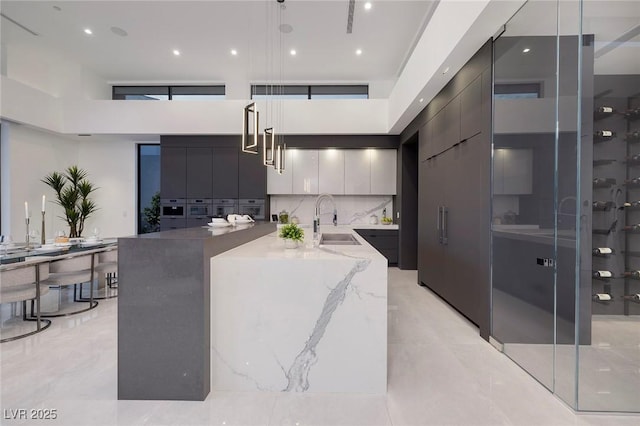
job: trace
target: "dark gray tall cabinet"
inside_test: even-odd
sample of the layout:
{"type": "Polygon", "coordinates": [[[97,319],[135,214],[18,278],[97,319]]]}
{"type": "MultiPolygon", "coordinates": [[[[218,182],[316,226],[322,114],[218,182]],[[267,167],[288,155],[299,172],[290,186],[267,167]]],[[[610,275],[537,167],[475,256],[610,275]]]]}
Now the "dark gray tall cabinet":
{"type": "Polygon", "coordinates": [[[181,199],[186,198],[186,183],[187,157],[185,148],[181,147],[161,146],[161,197],[164,199],[181,199]]]}
{"type": "Polygon", "coordinates": [[[419,141],[418,198],[418,274],[419,284],[427,286],[477,325],[483,338],[488,339],[490,332],[490,248],[491,160],[491,78],[492,48],[490,40],[469,61],[427,107],[411,127],[418,130],[419,141]]]}

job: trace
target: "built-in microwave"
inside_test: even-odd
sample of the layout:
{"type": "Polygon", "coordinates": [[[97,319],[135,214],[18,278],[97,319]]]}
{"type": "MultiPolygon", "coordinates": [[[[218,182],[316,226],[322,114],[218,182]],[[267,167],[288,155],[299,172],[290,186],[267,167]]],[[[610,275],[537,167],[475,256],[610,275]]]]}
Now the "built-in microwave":
{"type": "Polygon", "coordinates": [[[258,220],[265,220],[265,199],[239,199],[239,214],[244,215],[250,215],[253,219],[258,220]]]}
{"type": "Polygon", "coordinates": [[[161,199],[161,217],[169,217],[178,218],[185,217],[186,211],[186,206],[185,199],[161,199]]]}
{"type": "Polygon", "coordinates": [[[187,206],[187,217],[212,217],[212,208],[211,199],[189,199],[187,206]]]}

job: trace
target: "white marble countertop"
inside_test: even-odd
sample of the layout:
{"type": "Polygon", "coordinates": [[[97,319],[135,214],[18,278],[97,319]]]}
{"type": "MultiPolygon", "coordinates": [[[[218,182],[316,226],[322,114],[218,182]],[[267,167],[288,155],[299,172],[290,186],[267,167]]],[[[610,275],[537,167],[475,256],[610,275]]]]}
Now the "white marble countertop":
{"type": "Polygon", "coordinates": [[[276,232],[267,235],[223,253],[216,257],[233,257],[285,259],[305,259],[322,260],[349,257],[368,259],[380,258],[386,260],[377,250],[353,230],[352,226],[336,226],[321,226],[321,231],[325,233],[348,233],[353,235],[361,245],[322,245],[318,247],[313,247],[313,231],[309,228],[303,228],[305,232],[304,244],[295,249],[285,249],[284,240],[278,237],[276,232]]]}

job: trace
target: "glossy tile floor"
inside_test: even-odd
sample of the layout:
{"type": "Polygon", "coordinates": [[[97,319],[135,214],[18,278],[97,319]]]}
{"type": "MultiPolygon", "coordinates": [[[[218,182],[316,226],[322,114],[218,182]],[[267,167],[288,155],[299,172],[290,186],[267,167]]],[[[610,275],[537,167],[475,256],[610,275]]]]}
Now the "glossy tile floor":
{"type": "Polygon", "coordinates": [[[116,381],[116,341],[117,299],[101,301],[97,309],[65,319],[57,319],[49,329],[38,335],[1,345],[1,424],[120,425],[471,425],[639,425],[640,416],[575,414],[514,363],[479,337],[477,329],[429,291],[416,285],[416,272],[389,268],[389,382],[387,395],[251,393],[212,392],[205,402],[118,401],[116,381]],[[11,420],[12,413],[20,409],[51,409],[57,410],[57,420],[11,420]]]}

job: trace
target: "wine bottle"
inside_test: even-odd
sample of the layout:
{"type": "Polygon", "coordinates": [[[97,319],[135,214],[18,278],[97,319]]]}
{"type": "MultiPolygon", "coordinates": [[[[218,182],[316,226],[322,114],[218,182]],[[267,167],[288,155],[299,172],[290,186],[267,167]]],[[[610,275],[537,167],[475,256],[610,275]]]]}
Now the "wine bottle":
{"type": "Polygon", "coordinates": [[[632,185],[636,185],[640,184],[640,177],[636,177],[638,178],[634,178],[629,180],[624,181],[628,184],[632,185]]]}
{"type": "Polygon", "coordinates": [[[627,271],[623,273],[624,277],[629,278],[640,280],[640,272],[639,270],[636,270],[632,271],[627,271]]]}
{"type": "Polygon", "coordinates": [[[594,201],[593,204],[593,210],[610,210],[613,204],[612,202],[598,201],[594,201]]]}
{"type": "Polygon", "coordinates": [[[623,203],[622,208],[636,208],[640,207],[640,201],[633,201],[631,202],[627,202],[623,203]]]}
{"type": "Polygon", "coordinates": [[[614,112],[614,108],[609,106],[600,106],[602,107],[598,107],[596,110],[597,113],[602,113],[609,114],[614,112]]]}
{"type": "Polygon", "coordinates": [[[630,143],[635,143],[640,142],[640,131],[636,130],[635,131],[627,133],[626,132],[625,139],[626,141],[630,143]]]}
{"type": "Polygon", "coordinates": [[[616,184],[616,179],[612,178],[602,178],[598,177],[593,179],[593,185],[596,186],[605,186],[612,185],[616,184]]]}
{"type": "Polygon", "coordinates": [[[592,249],[592,253],[595,255],[604,255],[613,254],[614,252],[614,250],[608,247],[598,247],[592,249]]]}
{"type": "Polygon", "coordinates": [[[603,119],[612,115],[615,113],[615,109],[613,107],[609,106],[601,106],[597,108],[596,108],[594,112],[594,120],[598,120],[603,119]]]}
{"type": "Polygon", "coordinates": [[[600,131],[596,131],[594,135],[599,138],[610,138],[615,136],[617,134],[616,133],[610,130],[598,130],[600,131]]]}
{"type": "Polygon", "coordinates": [[[635,109],[630,109],[625,112],[624,115],[626,119],[631,120],[635,120],[639,118],[640,118],[640,108],[633,108],[635,109]]]}
{"type": "Polygon", "coordinates": [[[593,278],[612,278],[613,276],[612,272],[607,270],[594,270],[592,274],[593,278]]]}
{"type": "Polygon", "coordinates": [[[597,293],[593,295],[593,300],[596,301],[602,302],[605,301],[610,301],[612,300],[612,296],[610,294],[606,293],[597,293]]]}

